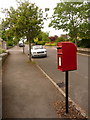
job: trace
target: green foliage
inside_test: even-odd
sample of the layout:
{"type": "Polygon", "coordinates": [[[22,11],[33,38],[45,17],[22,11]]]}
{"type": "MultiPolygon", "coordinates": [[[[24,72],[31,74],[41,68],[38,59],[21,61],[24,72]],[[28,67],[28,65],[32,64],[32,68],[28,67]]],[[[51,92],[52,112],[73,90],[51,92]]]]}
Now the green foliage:
{"type": "Polygon", "coordinates": [[[13,46],[14,44],[14,42],[10,40],[7,41],[7,46],[13,46]]]}
{"type": "Polygon", "coordinates": [[[1,32],[1,38],[5,41],[7,41],[6,31],[4,30],[2,31],[1,32]]]}
{"type": "Polygon", "coordinates": [[[44,44],[47,46],[56,46],[57,44],[57,42],[48,42],[44,44]]]}
{"type": "Polygon", "coordinates": [[[50,28],[52,26],[54,28],[60,30],[58,29],[63,29],[65,31],[69,32],[69,36],[73,39],[76,40],[78,35],[86,38],[87,37],[89,36],[89,23],[90,25],[88,18],[89,18],[89,14],[90,10],[89,11],[90,5],[90,3],[86,2],[61,2],[57,4],[56,8],[54,8],[54,13],[52,17],[51,22],[49,25],[50,28]]]}
{"type": "Polygon", "coordinates": [[[90,48],[90,39],[82,39],[78,41],[78,47],[90,48]]]}
{"type": "Polygon", "coordinates": [[[58,37],[55,42],[61,42],[65,41],[65,38],[61,37],[58,37]]]}
{"type": "Polygon", "coordinates": [[[55,42],[50,45],[52,46],[56,46],[58,44],[55,42]]]}
{"type": "Polygon", "coordinates": [[[48,35],[49,37],[48,33],[44,32],[40,32],[40,34],[38,36],[39,41],[49,42],[49,40],[48,35]]]}
{"type": "Polygon", "coordinates": [[[26,36],[27,40],[31,41],[32,40],[37,36],[37,33],[38,35],[42,27],[43,23],[42,14],[42,10],[38,8],[35,4],[29,3],[29,1],[23,1],[25,2],[19,1],[18,4],[19,4],[17,9],[15,9],[12,7],[11,6],[10,10],[6,10],[5,12],[7,13],[7,17],[6,18],[3,22],[2,24],[4,25],[4,29],[5,29],[9,28],[8,29],[9,34],[21,38],[25,36],[26,36]]]}
{"type": "Polygon", "coordinates": [[[7,52],[6,51],[5,49],[1,49],[0,47],[0,54],[7,52]]]}
{"type": "Polygon", "coordinates": [[[38,37],[34,38],[34,43],[37,44],[38,42],[38,37]]]}
{"type": "Polygon", "coordinates": [[[83,23],[81,27],[81,29],[78,34],[79,37],[83,39],[90,39],[90,23],[83,23]]]}
{"type": "Polygon", "coordinates": [[[37,44],[40,45],[45,45],[45,41],[38,41],[37,44]]]}
{"type": "Polygon", "coordinates": [[[48,33],[42,32],[42,30],[38,36],[37,35],[38,41],[35,42],[35,40],[33,41],[37,44],[39,44],[44,45],[45,43],[50,41],[48,37],[48,33]]]}
{"type": "Polygon", "coordinates": [[[28,40],[27,42],[26,40],[25,44],[29,44],[28,40]]]}
{"type": "MultiPolygon", "coordinates": [[[[29,0],[22,0],[24,1],[19,0],[17,9],[15,9],[12,7],[8,10],[9,9],[5,10],[4,10],[7,15],[6,19],[2,22],[4,28],[7,32],[7,27],[8,29],[8,31],[9,35],[13,35],[14,37],[21,38],[26,37],[27,41],[29,41],[29,52],[30,50],[29,58],[31,61],[31,42],[33,42],[33,40],[40,32],[43,25],[43,17],[42,13],[43,13],[41,9],[40,9],[34,4],[29,2],[29,0]]],[[[24,54],[24,51],[23,52],[24,54]]]]}
{"type": "Polygon", "coordinates": [[[19,41],[20,39],[18,37],[14,37],[13,40],[12,40],[14,45],[16,45],[19,41]]]}

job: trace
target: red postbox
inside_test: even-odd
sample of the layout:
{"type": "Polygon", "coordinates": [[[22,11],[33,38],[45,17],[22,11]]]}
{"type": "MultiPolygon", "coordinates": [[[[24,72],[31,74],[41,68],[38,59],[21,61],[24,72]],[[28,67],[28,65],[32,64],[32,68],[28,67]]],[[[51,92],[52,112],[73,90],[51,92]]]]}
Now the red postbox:
{"type": "Polygon", "coordinates": [[[69,42],[58,42],[57,47],[58,62],[58,70],[64,71],[68,71],[75,70],[77,69],[76,54],[76,47],[73,43],[69,42]]]}

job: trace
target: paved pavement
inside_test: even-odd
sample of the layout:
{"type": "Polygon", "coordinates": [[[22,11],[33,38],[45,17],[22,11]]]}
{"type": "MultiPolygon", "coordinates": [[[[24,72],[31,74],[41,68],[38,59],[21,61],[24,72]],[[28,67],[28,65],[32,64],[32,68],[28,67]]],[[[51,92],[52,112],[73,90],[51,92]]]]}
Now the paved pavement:
{"type": "Polygon", "coordinates": [[[2,101],[3,101],[2,105],[2,110],[3,118],[56,118],[58,117],[55,110],[54,111],[53,103],[57,101],[58,100],[64,100],[64,97],[60,93],[48,79],[39,69],[34,62],[29,62],[27,56],[24,54],[22,52],[19,47],[16,46],[10,50],[10,54],[5,62],[3,66],[2,89],[2,94],[3,98],[2,101]]]}

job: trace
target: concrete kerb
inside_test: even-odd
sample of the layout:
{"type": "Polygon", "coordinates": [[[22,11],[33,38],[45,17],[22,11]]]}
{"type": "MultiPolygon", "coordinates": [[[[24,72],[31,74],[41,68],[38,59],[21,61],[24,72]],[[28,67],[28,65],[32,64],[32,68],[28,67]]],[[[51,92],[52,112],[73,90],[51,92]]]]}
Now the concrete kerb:
{"type": "MultiPolygon", "coordinates": [[[[52,78],[51,78],[42,70],[40,66],[36,64],[36,65],[42,72],[50,81],[57,89],[64,97],[66,97],[65,92],[54,82],[52,78]]],[[[80,105],[78,105],[72,100],[71,99],[69,96],[69,101],[72,102],[72,105],[75,106],[76,110],[79,111],[80,111],[81,115],[84,117],[88,118],[88,117],[85,112],[86,111],[82,110],[83,109],[78,106],[80,105]]],[[[33,58],[32,60],[34,61],[33,58]]]]}

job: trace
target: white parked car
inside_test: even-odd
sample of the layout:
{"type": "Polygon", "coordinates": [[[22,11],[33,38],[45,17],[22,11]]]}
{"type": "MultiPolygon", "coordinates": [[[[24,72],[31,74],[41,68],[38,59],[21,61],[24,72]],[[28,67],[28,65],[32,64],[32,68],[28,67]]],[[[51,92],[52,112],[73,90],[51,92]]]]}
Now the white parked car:
{"type": "Polygon", "coordinates": [[[34,45],[36,46],[32,46],[31,51],[32,57],[47,57],[47,50],[45,48],[44,49],[42,45],[34,45]]]}
{"type": "Polygon", "coordinates": [[[25,47],[24,43],[21,41],[19,41],[19,47],[25,47]]]}

